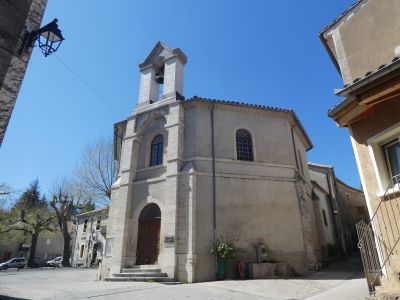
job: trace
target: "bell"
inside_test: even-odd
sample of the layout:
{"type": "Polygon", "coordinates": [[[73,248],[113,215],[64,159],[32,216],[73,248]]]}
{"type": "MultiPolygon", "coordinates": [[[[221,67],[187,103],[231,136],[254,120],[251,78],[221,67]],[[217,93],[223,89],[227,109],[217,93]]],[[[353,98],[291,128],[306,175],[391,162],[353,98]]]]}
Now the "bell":
{"type": "Polygon", "coordinates": [[[157,73],[155,76],[155,81],[159,84],[163,84],[164,82],[164,74],[160,73],[157,73]]]}

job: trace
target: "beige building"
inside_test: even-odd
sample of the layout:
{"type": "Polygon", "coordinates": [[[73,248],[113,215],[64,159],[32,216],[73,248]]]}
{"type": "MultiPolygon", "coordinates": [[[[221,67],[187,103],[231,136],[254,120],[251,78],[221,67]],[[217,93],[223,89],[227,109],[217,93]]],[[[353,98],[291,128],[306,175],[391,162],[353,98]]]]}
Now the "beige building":
{"type": "Polygon", "coordinates": [[[330,256],[347,256],[348,252],[345,241],[342,224],[338,208],[337,199],[336,186],[335,182],[336,178],[333,171],[333,167],[314,163],[308,163],[309,167],[311,182],[313,189],[313,197],[314,209],[316,217],[316,224],[318,232],[321,251],[321,255],[324,259],[330,256]]]}
{"type": "Polygon", "coordinates": [[[323,233],[319,239],[321,243],[321,248],[323,255],[332,256],[332,254],[339,254],[343,256],[348,256],[353,251],[358,251],[357,245],[358,241],[355,224],[361,220],[367,221],[369,220],[367,207],[363,191],[357,189],[346,184],[336,177],[333,166],[311,163],[309,163],[310,176],[313,188],[313,199],[318,199],[315,205],[315,210],[317,221],[317,228],[323,228],[323,233]]]}
{"type": "MultiPolygon", "coordinates": [[[[233,242],[236,249],[235,259],[247,262],[257,262],[257,247],[264,244],[273,261],[287,264],[293,272],[302,273],[318,268],[321,252],[316,228],[311,184],[307,162],[307,151],[312,148],[312,143],[294,112],[290,110],[211,99],[206,99],[195,96],[189,99],[183,97],[184,67],[188,59],[180,49],[172,49],[158,42],[145,61],[139,65],[141,74],[140,91],[137,107],[126,121],[115,124],[115,154],[120,163],[119,176],[112,189],[111,203],[107,229],[106,248],[100,270],[101,277],[108,280],[128,278],[143,269],[156,270],[171,278],[189,282],[213,280],[216,275],[216,258],[210,251],[217,239],[233,242]]],[[[234,262],[230,263],[229,268],[234,275],[234,262]]]]}
{"type": "Polygon", "coordinates": [[[105,239],[107,228],[108,208],[102,208],[80,214],[75,216],[75,230],[72,255],[72,266],[77,267],[81,266],[88,267],[98,265],[102,260],[104,252],[105,239]]]}
{"type": "Polygon", "coordinates": [[[337,201],[342,223],[344,236],[345,236],[346,246],[348,251],[359,251],[358,246],[358,238],[356,230],[356,223],[362,220],[365,222],[369,222],[369,217],[367,204],[365,198],[364,192],[348,185],[339,179],[337,177],[336,179],[337,201]]]}
{"type": "Polygon", "coordinates": [[[369,224],[359,224],[360,248],[371,294],[382,297],[386,294],[400,294],[400,283],[398,274],[400,273],[400,232],[399,187],[398,182],[400,170],[400,44],[400,2],[396,0],[365,0],[357,2],[320,33],[321,39],[343,79],[344,87],[335,92],[344,99],[339,104],[329,111],[329,116],[335,120],[339,126],[348,128],[368,206],[369,215],[371,219],[369,224]]]}
{"type": "MultiPolygon", "coordinates": [[[[39,266],[43,265],[46,261],[62,255],[63,249],[63,238],[61,232],[58,230],[54,232],[41,232],[38,239],[36,247],[35,256],[35,263],[39,266]]],[[[20,240],[12,243],[6,244],[0,244],[0,261],[5,261],[11,258],[18,257],[28,257],[31,244],[30,243],[30,237],[28,234],[25,239],[23,238],[20,240]]]]}

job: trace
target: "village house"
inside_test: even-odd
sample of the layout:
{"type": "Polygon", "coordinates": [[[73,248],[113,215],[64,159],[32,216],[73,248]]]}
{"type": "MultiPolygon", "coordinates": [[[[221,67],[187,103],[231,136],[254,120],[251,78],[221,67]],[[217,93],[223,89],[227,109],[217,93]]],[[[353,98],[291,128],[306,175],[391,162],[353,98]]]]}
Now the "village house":
{"type": "Polygon", "coordinates": [[[354,188],[346,184],[336,177],[333,166],[312,163],[308,163],[310,173],[311,183],[313,187],[313,199],[316,199],[315,204],[315,210],[318,229],[322,228],[324,232],[319,234],[319,240],[321,244],[322,257],[327,257],[339,254],[345,257],[351,254],[352,251],[358,251],[357,245],[358,241],[355,224],[361,220],[369,221],[368,212],[363,191],[354,188]]]}
{"type": "MultiPolygon", "coordinates": [[[[61,256],[63,251],[63,238],[61,232],[58,230],[54,232],[41,232],[38,239],[36,247],[35,256],[35,266],[43,266],[46,261],[53,259],[58,256],[61,256]]],[[[26,235],[26,236],[17,241],[5,244],[0,244],[0,261],[5,261],[11,258],[22,257],[28,257],[31,245],[29,240],[31,239],[30,235],[26,235]]]]}
{"type": "Polygon", "coordinates": [[[400,274],[400,215],[399,204],[400,146],[400,36],[400,2],[396,0],[360,0],[353,5],[320,33],[321,39],[343,80],[344,87],[335,91],[336,95],[343,97],[342,101],[328,112],[329,116],[336,121],[339,127],[348,128],[360,176],[368,207],[371,222],[358,224],[359,244],[370,292],[378,298],[389,296],[400,295],[400,282],[398,274],[400,274]]]}
{"type": "Polygon", "coordinates": [[[72,266],[77,267],[81,266],[88,267],[98,265],[103,257],[104,250],[106,229],[108,213],[108,208],[103,208],[79,214],[74,216],[75,224],[75,230],[72,255],[72,266]]]}
{"type": "MultiPolygon", "coordinates": [[[[300,273],[318,269],[321,258],[321,252],[312,197],[312,188],[307,162],[307,152],[313,145],[293,110],[197,97],[186,99],[183,95],[184,67],[187,61],[186,55],[178,48],[172,49],[159,42],[139,67],[141,74],[139,100],[130,118],[115,125],[115,155],[120,164],[119,179],[113,184],[104,255],[98,275],[105,280],[134,280],[144,270],[167,278],[190,282],[206,281],[216,279],[216,256],[210,252],[217,240],[231,241],[236,248],[235,259],[257,264],[257,248],[265,247],[271,260],[285,264],[290,271],[300,273]]],[[[231,262],[229,267],[232,276],[235,262],[231,262]]]]}

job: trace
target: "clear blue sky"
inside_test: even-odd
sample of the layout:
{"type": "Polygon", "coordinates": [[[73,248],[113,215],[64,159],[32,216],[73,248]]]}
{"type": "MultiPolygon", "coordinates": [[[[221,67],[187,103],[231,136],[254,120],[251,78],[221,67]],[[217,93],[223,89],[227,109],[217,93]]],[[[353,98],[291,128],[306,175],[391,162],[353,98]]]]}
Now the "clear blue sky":
{"type": "Polygon", "coordinates": [[[56,17],[66,39],[57,53],[46,58],[35,47],[0,153],[0,179],[17,189],[25,188],[37,176],[45,193],[56,177],[70,174],[79,158],[85,145],[100,136],[112,136],[113,124],[128,117],[136,105],[139,85],[138,67],[158,40],[174,48],[180,47],[189,58],[185,70],[184,94],[187,98],[194,95],[294,109],[314,143],[314,148],[307,154],[310,161],[333,165],[338,177],[351,185],[359,187],[360,182],[347,129],[339,129],[333,121],[327,117],[327,111],[341,100],[333,94],[333,89],[342,86],[341,79],[318,37],[319,32],[352,4],[354,0],[305,1],[223,0],[180,1],[152,0],[141,1],[69,0],[49,0],[43,21],[44,25],[56,17]],[[107,99],[118,112],[101,98],[107,99]],[[87,84],[83,83],[78,77],[83,78],[87,84]]]}

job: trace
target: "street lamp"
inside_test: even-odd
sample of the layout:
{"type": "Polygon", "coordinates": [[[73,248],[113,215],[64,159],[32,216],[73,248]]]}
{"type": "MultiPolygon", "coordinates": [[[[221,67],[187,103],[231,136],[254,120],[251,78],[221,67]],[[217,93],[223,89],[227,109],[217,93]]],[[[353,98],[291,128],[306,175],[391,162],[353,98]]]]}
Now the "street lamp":
{"type": "Polygon", "coordinates": [[[30,47],[34,47],[35,40],[38,40],[39,47],[40,47],[45,57],[51,54],[57,50],[64,39],[62,35],[61,30],[59,29],[57,24],[58,20],[54,19],[53,21],[36,31],[26,32],[21,46],[19,50],[19,56],[23,53],[24,49],[30,47]]]}

